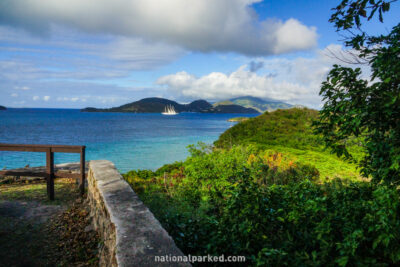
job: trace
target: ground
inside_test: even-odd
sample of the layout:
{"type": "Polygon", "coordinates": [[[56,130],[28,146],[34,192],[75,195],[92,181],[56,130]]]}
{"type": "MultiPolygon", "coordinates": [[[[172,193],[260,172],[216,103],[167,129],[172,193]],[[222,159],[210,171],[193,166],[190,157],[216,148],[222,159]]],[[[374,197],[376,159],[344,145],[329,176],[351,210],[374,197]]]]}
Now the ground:
{"type": "Polygon", "coordinates": [[[22,182],[0,185],[0,266],[98,266],[97,252],[101,244],[97,233],[92,229],[86,203],[79,195],[75,181],[70,179],[57,179],[55,183],[55,201],[48,201],[46,193],[46,184],[42,181],[22,182]]]}

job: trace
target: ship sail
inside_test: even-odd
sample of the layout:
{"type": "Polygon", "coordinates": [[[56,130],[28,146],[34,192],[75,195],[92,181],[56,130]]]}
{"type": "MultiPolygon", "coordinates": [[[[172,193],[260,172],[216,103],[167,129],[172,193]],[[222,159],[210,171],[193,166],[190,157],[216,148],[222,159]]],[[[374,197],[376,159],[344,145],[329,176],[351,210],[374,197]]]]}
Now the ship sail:
{"type": "Polygon", "coordinates": [[[171,105],[167,105],[164,110],[165,111],[161,113],[164,115],[174,115],[178,114],[175,110],[173,106],[171,105]]]}

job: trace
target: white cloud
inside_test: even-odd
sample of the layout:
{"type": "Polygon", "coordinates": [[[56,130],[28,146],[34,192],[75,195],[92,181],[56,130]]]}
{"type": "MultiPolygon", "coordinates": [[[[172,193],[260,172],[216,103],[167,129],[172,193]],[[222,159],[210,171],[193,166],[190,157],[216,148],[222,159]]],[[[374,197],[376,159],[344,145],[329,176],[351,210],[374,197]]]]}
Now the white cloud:
{"type": "MultiPolygon", "coordinates": [[[[43,96],[43,98],[42,99],[47,102],[48,101],[49,101],[51,97],[49,96],[43,96]]],[[[40,99],[40,97],[38,96],[33,96],[32,100],[33,99],[35,101],[41,100],[40,99]]]]}
{"type": "Polygon", "coordinates": [[[18,97],[18,94],[14,93],[13,94],[12,92],[11,97],[18,97]]]}
{"type": "Polygon", "coordinates": [[[93,98],[97,101],[104,104],[114,104],[120,102],[121,100],[127,102],[127,98],[122,97],[118,96],[98,96],[93,98]]]}
{"type": "Polygon", "coordinates": [[[124,104],[123,100],[124,102],[128,101],[126,97],[114,96],[92,96],[84,95],[86,96],[78,97],[57,97],[57,101],[72,102],[74,103],[79,101],[84,103],[88,101],[87,100],[88,98],[96,101],[99,103],[104,103],[102,104],[110,103],[114,103],[119,102],[122,104],[124,104]]]}
{"type": "Polygon", "coordinates": [[[15,86],[14,89],[17,90],[30,90],[31,88],[27,86],[15,86]]]}
{"type": "Polygon", "coordinates": [[[289,19],[284,23],[279,25],[276,30],[274,38],[276,38],[276,43],[274,49],[274,54],[280,54],[292,51],[301,50],[305,50],[311,47],[316,45],[316,28],[309,28],[302,24],[298,21],[294,19],[289,19]]]}
{"type": "MultiPolygon", "coordinates": [[[[292,104],[300,104],[316,108],[320,107],[322,103],[319,93],[321,83],[326,77],[333,64],[337,63],[342,65],[346,65],[336,59],[329,56],[331,51],[340,51],[342,46],[336,45],[330,45],[326,49],[317,51],[314,56],[309,58],[299,57],[292,59],[279,58],[263,59],[257,59],[262,68],[256,73],[252,71],[251,66],[244,65],[232,73],[227,74],[219,72],[213,72],[201,77],[197,77],[184,71],[169,75],[164,76],[159,78],[156,83],[167,88],[170,93],[188,99],[202,98],[212,100],[223,100],[235,97],[249,95],[264,98],[270,98],[285,101],[292,104]]],[[[368,70],[366,70],[366,76],[368,76],[368,70]]]]}
{"type": "Polygon", "coordinates": [[[76,101],[86,102],[87,100],[84,96],[83,98],[81,97],[63,97],[59,96],[58,98],[57,96],[57,101],[63,101],[78,102],[76,101]]]}
{"type": "Polygon", "coordinates": [[[26,101],[22,100],[24,101],[13,101],[12,104],[18,106],[24,106],[26,103],[26,101]]]}
{"type": "Polygon", "coordinates": [[[78,97],[57,97],[57,101],[67,101],[76,102],[80,100],[83,102],[87,101],[85,100],[87,99],[81,99],[78,97]]]}
{"type": "Polygon", "coordinates": [[[249,95],[264,98],[270,98],[292,102],[293,99],[302,94],[303,96],[309,93],[306,88],[297,83],[291,83],[284,81],[279,81],[273,77],[258,74],[247,70],[247,66],[243,65],[238,69],[230,74],[226,74],[218,72],[214,72],[201,77],[197,77],[186,72],[179,72],[175,74],[164,76],[157,80],[157,84],[166,86],[171,91],[186,98],[199,98],[217,100],[223,100],[239,96],[249,95]]]}
{"type": "Polygon", "coordinates": [[[96,34],[100,33],[118,36],[140,37],[150,41],[163,42],[180,46],[187,49],[206,52],[211,51],[232,51],[250,55],[268,55],[308,49],[316,45],[317,36],[315,27],[307,27],[294,18],[284,21],[269,19],[259,21],[255,11],[251,5],[262,0],[203,0],[199,1],[177,0],[162,1],[158,0],[98,0],[94,1],[68,0],[15,0],[0,2],[0,23],[24,28],[43,35],[49,34],[52,24],[63,25],[96,34]]]}

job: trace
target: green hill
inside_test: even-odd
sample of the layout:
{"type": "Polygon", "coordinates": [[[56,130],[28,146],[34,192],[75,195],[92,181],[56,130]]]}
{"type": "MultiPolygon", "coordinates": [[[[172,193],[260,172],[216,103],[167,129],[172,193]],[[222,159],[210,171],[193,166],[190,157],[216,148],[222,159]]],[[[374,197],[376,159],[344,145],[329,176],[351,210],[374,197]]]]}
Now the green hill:
{"type": "MultiPolygon", "coordinates": [[[[159,113],[163,112],[166,106],[173,106],[177,112],[189,111],[188,105],[183,105],[171,100],[160,98],[153,97],[151,98],[145,98],[131,103],[125,104],[120,106],[107,109],[86,108],[81,111],[88,112],[122,112],[143,113],[159,113]]],[[[210,103],[208,107],[212,107],[210,103]]]]}
{"type": "Polygon", "coordinates": [[[233,105],[235,104],[231,101],[227,100],[226,101],[222,101],[214,103],[213,106],[214,107],[216,107],[222,105],[233,105]]]}
{"type": "Polygon", "coordinates": [[[0,110],[6,110],[6,107],[2,106],[0,106],[0,110]]]}
{"type": "Polygon", "coordinates": [[[238,105],[232,104],[231,105],[227,104],[222,104],[224,105],[220,105],[214,106],[211,108],[203,112],[208,113],[233,113],[252,114],[256,114],[260,113],[259,111],[253,108],[249,108],[238,105]]]}
{"type": "Polygon", "coordinates": [[[144,113],[159,113],[163,112],[166,106],[173,106],[178,113],[185,112],[217,113],[234,113],[255,114],[278,109],[284,109],[292,107],[292,105],[276,100],[265,100],[258,98],[249,96],[245,96],[215,103],[212,105],[208,102],[204,100],[198,100],[194,101],[189,104],[181,104],[171,100],[167,99],[154,97],[141,99],[141,100],[122,105],[117,107],[101,109],[92,107],[88,107],[81,110],[83,112],[121,112],[144,113]]]}
{"type": "MultiPolygon", "coordinates": [[[[247,145],[252,144],[264,150],[270,150],[280,152],[286,155],[296,161],[315,165],[320,172],[322,178],[326,177],[331,178],[337,176],[339,177],[353,179],[360,176],[354,165],[339,158],[326,150],[321,138],[313,133],[311,125],[313,120],[317,118],[318,112],[315,110],[304,108],[290,108],[292,109],[279,110],[272,112],[267,112],[261,115],[239,123],[224,132],[214,144],[218,148],[229,148],[235,145],[247,145]]],[[[361,149],[355,145],[352,151],[355,156],[360,155],[361,149]]]]}
{"type": "Polygon", "coordinates": [[[311,126],[312,121],[317,118],[318,112],[315,110],[304,108],[305,109],[291,108],[293,109],[279,110],[272,112],[267,112],[259,116],[237,124],[223,133],[215,143],[215,147],[228,148],[234,145],[243,145],[252,143],[263,146],[271,146],[282,145],[294,148],[301,149],[322,147],[322,144],[318,137],[314,135],[311,126]]]}
{"type": "Polygon", "coordinates": [[[120,106],[119,107],[111,108],[110,111],[123,112],[147,113],[159,113],[163,112],[166,106],[173,106],[176,111],[181,113],[184,109],[184,105],[182,105],[174,101],[166,99],[153,97],[151,98],[147,98],[120,106]]]}
{"type": "Polygon", "coordinates": [[[255,97],[249,96],[243,96],[245,97],[240,97],[231,99],[228,101],[234,104],[243,106],[249,108],[253,108],[257,110],[261,113],[267,111],[272,111],[278,109],[285,109],[290,108],[293,106],[291,105],[281,101],[270,99],[266,99],[266,100],[255,97]]]}

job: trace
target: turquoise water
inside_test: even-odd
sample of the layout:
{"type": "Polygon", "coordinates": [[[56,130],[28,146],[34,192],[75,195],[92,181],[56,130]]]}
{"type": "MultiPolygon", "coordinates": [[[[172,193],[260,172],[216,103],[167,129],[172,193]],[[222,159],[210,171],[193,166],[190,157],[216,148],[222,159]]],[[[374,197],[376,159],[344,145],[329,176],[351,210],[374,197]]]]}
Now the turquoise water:
{"type": "MultiPolygon", "coordinates": [[[[201,141],[210,144],[217,139],[219,135],[234,124],[226,120],[233,117],[242,116],[244,114],[216,114],[182,113],[175,116],[164,116],[160,114],[101,113],[83,113],[78,110],[66,109],[9,109],[0,113],[0,143],[83,145],[87,146],[87,160],[102,159],[113,161],[118,169],[122,172],[134,169],[156,169],[167,163],[183,160],[188,156],[187,146],[201,141]]],[[[0,152],[0,170],[4,167],[11,168],[23,167],[28,164],[32,166],[45,166],[45,153],[19,152],[0,152]]],[[[76,154],[55,153],[55,163],[78,162],[80,157],[76,154]]]]}

